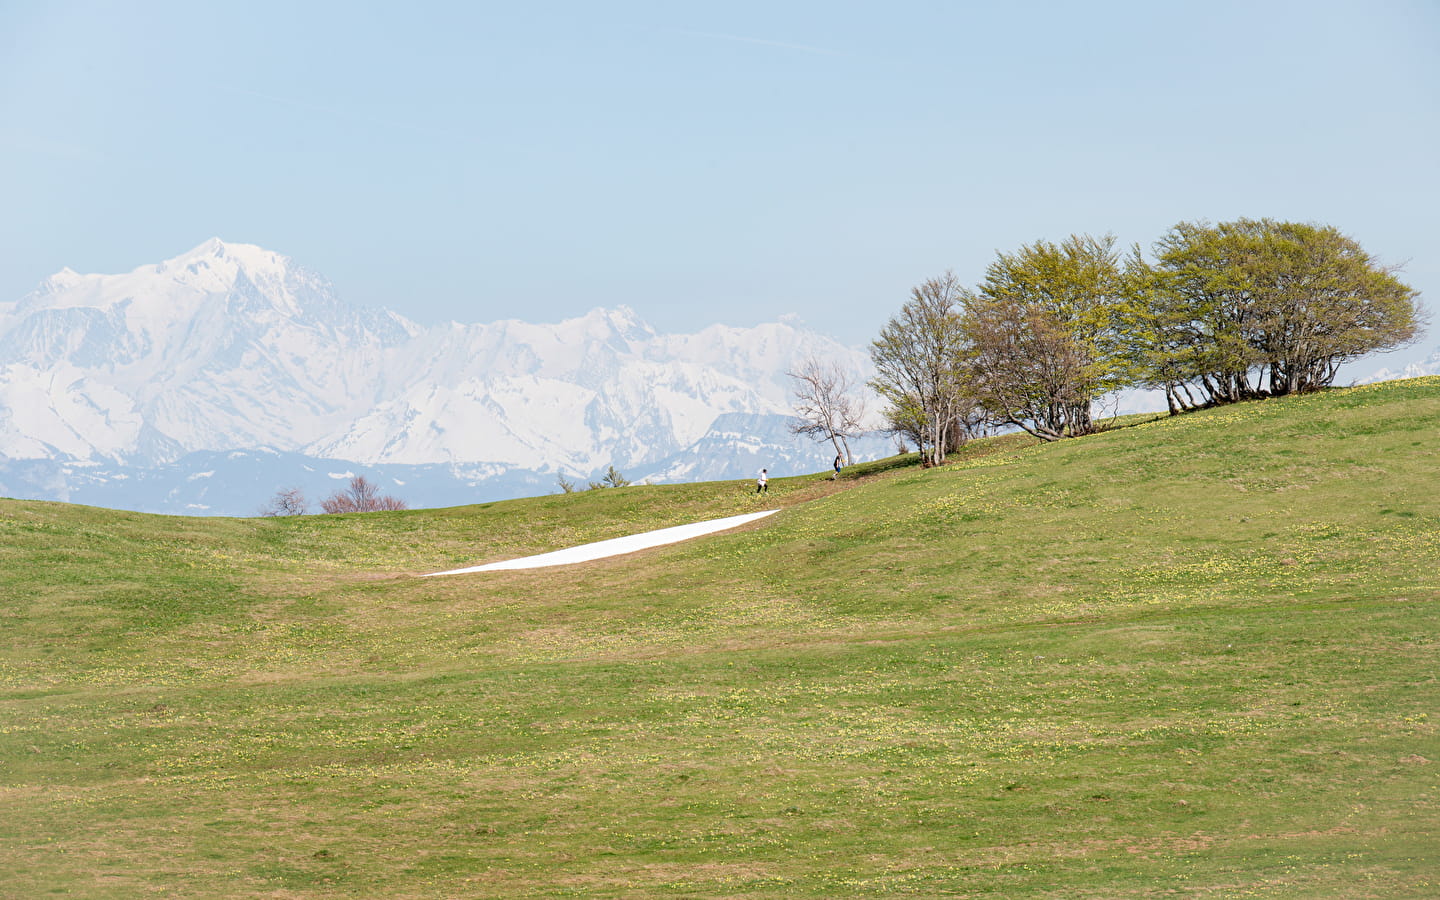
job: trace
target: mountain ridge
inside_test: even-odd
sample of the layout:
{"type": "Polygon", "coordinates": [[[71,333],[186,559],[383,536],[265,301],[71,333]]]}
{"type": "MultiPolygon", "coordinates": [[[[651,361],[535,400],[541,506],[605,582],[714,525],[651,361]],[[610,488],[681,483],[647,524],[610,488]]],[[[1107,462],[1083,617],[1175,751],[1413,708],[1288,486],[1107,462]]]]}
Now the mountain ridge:
{"type": "Polygon", "coordinates": [[[0,461],[88,464],[128,471],[175,464],[191,454],[269,448],[303,457],[350,460],[359,465],[488,467],[501,472],[588,477],[612,464],[633,471],[650,471],[705,438],[716,418],[731,414],[782,416],[790,412],[789,372],[808,355],[840,362],[862,385],[870,369],[867,355],[789,321],[744,328],[716,324],[692,334],[660,334],[628,307],[600,308],[551,324],[514,320],[423,326],[392,310],[350,308],[325,277],[272,250],[213,238],[176,257],[119,274],[80,274],[64,268],[17,302],[0,305],[0,461]]]}

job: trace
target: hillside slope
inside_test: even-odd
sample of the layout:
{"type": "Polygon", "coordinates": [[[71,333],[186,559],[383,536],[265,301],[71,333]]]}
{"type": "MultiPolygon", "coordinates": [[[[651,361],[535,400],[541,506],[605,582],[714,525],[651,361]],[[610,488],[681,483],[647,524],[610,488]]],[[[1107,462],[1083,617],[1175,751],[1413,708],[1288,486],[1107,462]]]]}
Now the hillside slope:
{"type": "Polygon", "coordinates": [[[762,507],[747,482],[631,488],[441,510],[284,520],[169,519],[51,504],[0,501],[0,895],[378,897],[491,896],[1148,896],[1429,897],[1437,886],[1436,600],[1440,598],[1439,379],[1429,378],[1213,410],[1044,447],[1015,436],[974,444],[949,467],[923,471],[895,460],[850,473],[837,486],[817,476],[775,481],[766,502],[785,509],[754,528],[582,566],[432,580],[413,575],[762,507]]]}

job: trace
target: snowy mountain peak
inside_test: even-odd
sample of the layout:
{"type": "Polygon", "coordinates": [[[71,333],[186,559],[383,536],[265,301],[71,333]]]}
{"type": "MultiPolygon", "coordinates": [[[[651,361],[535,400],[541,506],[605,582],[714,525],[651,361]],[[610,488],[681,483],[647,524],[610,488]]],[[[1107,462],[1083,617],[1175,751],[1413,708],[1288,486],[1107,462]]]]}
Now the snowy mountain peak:
{"type": "Polygon", "coordinates": [[[1398,371],[1388,367],[1384,368],[1358,380],[1358,383],[1365,384],[1392,380],[1413,378],[1436,375],[1440,375],[1440,347],[1437,347],[1431,355],[1422,361],[1408,364],[1398,371]]]}
{"type": "Polygon", "coordinates": [[[612,309],[594,308],[575,321],[582,323],[581,327],[589,336],[602,339],[617,337],[630,341],[647,340],[655,336],[655,332],[651,326],[645,322],[629,306],[621,305],[612,309]]]}
{"type": "Polygon", "coordinates": [[[284,300],[281,305],[292,309],[287,282],[299,282],[328,291],[323,279],[293,265],[287,257],[250,244],[227,244],[216,237],[187,252],[157,264],[146,264],[124,274],[79,274],[67,266],[41,282],[37,289],[14,304],[15,312],[23,315],[46,309],[90,308],[104,311],[125,310],[127,316],[172,319],[190,316],[204,297],[238,289],[254,291],[257,286],[265,293],[284,300]]]}
{"type": "Polygon", "coordinates": [[[283,280],[292,267],[291,261],[283,255],[249,244],[228,244],[218,238],[213,238],[187,252],[153,266],[142,266],[132,274],[147,273],[166,276],[179,283],[209,291],[223,291],[235,284],[242,275],[256,282],[283,280]]]}
{"type": "Polygon", "coordinates": [[[87,277],[78,273],[68,266],[42,280],[31,294],[17,301],[0,301],[0,309],[11,307],[18,309],[24,306],[33,306],[41,302],[43,298],[66,291],[83,281],[87,277]]]}
{"type": "Polygon", "coordinates": [[[238,268],[254,271],[273,271],[288,268],[293,264],[288,257],[252,244],[240,243],[228,243],[216,237],[167,262],[179,264],[209,260],[226,261],[238,268]]]}

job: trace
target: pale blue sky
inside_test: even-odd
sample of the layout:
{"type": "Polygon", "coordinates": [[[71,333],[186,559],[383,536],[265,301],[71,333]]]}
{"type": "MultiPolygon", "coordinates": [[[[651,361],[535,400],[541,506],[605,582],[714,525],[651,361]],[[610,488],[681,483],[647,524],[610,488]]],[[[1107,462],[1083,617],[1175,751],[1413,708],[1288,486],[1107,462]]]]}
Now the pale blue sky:
{"type": "MultiPolygon", "coordinates": [[[[0,0],[0,299],[15,300],[63,265],[84,272],[120,272],[183,252],[213,236],[275,249],[328,276],[349,303],[397,308],[421,321],[556,320],[596,306],[627,304],[662,330],[692,330],[717,321],[748,326],[789,312],[853,345],[868,343],[917,282],[949,269],[974,284],[996,251],[1076,232],[1106,233],[1147,246],[1175,221],[1267,216],[1335,224],[1388,262],[1407,262],[1404,277],[1440,307],[1440,1],[960,2],[489,3],[93,2],[0,0]]],[[[1440,323],[1412,354],[1440,345],[1440,323]]]]}

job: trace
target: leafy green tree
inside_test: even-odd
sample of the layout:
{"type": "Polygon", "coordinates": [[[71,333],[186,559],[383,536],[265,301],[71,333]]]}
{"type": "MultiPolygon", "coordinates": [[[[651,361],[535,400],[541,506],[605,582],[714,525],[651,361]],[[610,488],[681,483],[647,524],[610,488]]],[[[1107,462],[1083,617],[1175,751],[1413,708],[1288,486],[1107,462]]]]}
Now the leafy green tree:
{"type": "Polygon", "coordinates": [[[1219,225],[1180,222],[1157,242],[1144,302],[1144,383],[1165,389],[1173,409],[1316,390],[1331,385],[1341,364],[1372,352],[1402,346],[1418,336],[1421,320],[1417,294],[1352,239],[1328,225],[1241,219],[1219,225]]]}
{"type": "Polygon", "coordinates": [[[1040,240],[1011,254],[999,253],[978,290],[967,297],[961,322],[966,348],[967,380],[976,399],[998,423],[1014,425],[1046,441],[1094,432],[1092,406],[1100,398],[1135,381],[1134,350],[1124,331],[1133,294],[1131,278],[1116,251],[1114,237],[1072,236],[1059,244],[1040,240]]]}

